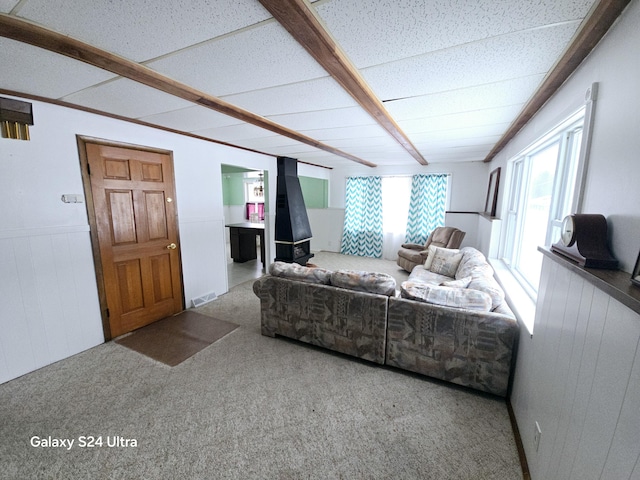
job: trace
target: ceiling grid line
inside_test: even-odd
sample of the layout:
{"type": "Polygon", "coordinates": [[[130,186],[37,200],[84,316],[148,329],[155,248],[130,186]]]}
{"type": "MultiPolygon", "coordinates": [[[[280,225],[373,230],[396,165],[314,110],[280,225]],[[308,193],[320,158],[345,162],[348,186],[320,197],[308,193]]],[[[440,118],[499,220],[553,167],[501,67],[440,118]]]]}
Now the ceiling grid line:
{"type": "Polygon", "coordinates": [[[258,0],[276,19],[345,90],[387,131],[399,142],[404,149],[422,165],[427,165],[427,162],[393,118],[387,111],[380,100],[373,92],[359,73],[304,0],[258,0]]]}
{"type": "Polygon", "coordinates": [[[131,0],[124,2],[86,2],[82,0],[0,0],[0,63],[11,66],[0,73],[0,92],[62,105],[275,156],[295,152],[295,158],[331,168],[351,165],[359,159],[369,166],[414,167],[417,159],[409,153],[412,147],[431,164],[491,161],[572,73],[631,1],[627,0],[537,0],[531,3],[514,0],[450,0],[426,1],[404,0],[277,0],[192,0],[178,7],[172,3],[131,0]],[[347,88],[304,47],[262,3],[277,3],[296,16],[295,8],[305,8],[306,21],[319,24],[320,30],[312,34],[331,42],[310,46],[339,68],[348,68],[375,110],[381,106],[387,112],[378,118],[352,95],[347,88]],[[44,28],[45,36],[31,41],[8,33],[4,23],[7,16],[27,29],[44,28]],[[412,145],[409,150],[382,125],[387,115],[392,131],[402,132],[412,145]],[[66,38],[67,46],[44,45],[51,34],[66,38]]]}
{"type": "Polygon", "coordinates": [[[329,152],[369,167],[375,167],[376,165],[282,126],[272,121],[169,78],[145,66],[69,37],[28,22],[0,13],[0,35],[46,49],[95,66],[191,102],[207,107],[224,114],[329,152]]]}

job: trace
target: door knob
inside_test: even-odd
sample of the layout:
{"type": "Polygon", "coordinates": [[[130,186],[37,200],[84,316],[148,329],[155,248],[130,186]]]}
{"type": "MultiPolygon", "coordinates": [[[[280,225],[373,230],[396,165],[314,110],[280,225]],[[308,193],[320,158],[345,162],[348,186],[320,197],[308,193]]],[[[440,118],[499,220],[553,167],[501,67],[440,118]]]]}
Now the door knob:
{"type": "Polygon", "coordinates": [[[175,243],[172,243],[166,246],[167,249],[175,250],[177,247],[175,243]]]}

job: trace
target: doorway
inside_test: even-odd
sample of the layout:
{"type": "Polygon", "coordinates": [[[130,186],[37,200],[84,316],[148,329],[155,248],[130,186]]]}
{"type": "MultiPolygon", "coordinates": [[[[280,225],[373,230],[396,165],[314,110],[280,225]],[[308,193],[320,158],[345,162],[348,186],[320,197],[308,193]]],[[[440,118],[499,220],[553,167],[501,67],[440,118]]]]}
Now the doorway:
{"type": "MultiPolygon", "coordinates": [[[[235,225],[248,224],[268,227],[265,223],[268,212],[268,172],[234,165],[221,164],[224,217],[225,225],[235,225]]],[[[225,226],[225,235],[228,287],[230,288],[246,281],[260,277],[268,266],[267,259],[263,259],[265,252],[265,245],[261,245],[260,241],[268,242],[268,228],[265,228],[263,237],[255,236],[247,244],[251,244],[255,251],[246,256],[247,260],[238,257],[233,251],[231,228],[225,226]]]]}
{"type": "Polygon", "coordinates": [[[93,139],[78,137],[78,141],[91,234],[105,336],[109,340],[184,310],[184,306],[172,152],[93,139]]]}

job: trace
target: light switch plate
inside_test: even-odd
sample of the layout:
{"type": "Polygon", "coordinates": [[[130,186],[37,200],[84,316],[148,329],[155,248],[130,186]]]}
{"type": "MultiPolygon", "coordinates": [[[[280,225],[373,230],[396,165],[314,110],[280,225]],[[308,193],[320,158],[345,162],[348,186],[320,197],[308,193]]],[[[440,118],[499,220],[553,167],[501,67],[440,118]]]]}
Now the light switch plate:
{"type": "Polygon", "coordinates": [[[74,194],[64,194],[61,196],[61,200],[65,203],[83,203],[83,197],[82,195],[74,194]]]}

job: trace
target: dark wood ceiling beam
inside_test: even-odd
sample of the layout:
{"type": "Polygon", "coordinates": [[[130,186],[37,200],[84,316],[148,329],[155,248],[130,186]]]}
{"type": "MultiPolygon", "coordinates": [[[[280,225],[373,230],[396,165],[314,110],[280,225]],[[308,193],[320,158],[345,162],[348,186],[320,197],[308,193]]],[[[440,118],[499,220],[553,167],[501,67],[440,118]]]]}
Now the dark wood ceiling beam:
{"type": "Polygon", "coordinates": [[[100,68],[202,106],[300,142],[370,167],[376,167],[374,163],[367,161],[283,126],[266,118],[236,106],[163,75],[148,67],[61,34],[10,15],[0,14],[0,36],[36,46],[100,68]]]}
{"type": "Polygon", "coordinates": [[[490,162],[516,135],[555,93],[577,68],[603,37],[631,0],[601,0],[595,7],[585,21],[569,46],[547,75],[538,89],[502,137],[485,158],[484,162],[490,162]]]}
{"type": "Polygon", "coordinates": [[[383,104],[367,84],[359,72],[324,27],[312,10],[304,0],[258,0],[272,15],[312,56],[355,100],[421,164],[427,165],[427,162],[387,111],[383,104]]]}

